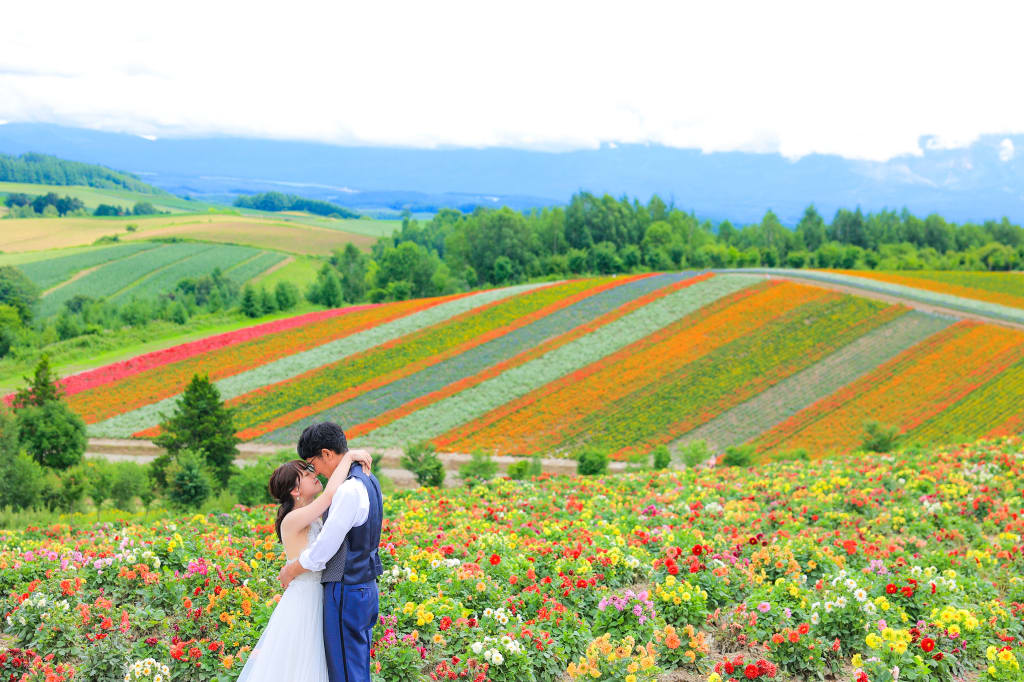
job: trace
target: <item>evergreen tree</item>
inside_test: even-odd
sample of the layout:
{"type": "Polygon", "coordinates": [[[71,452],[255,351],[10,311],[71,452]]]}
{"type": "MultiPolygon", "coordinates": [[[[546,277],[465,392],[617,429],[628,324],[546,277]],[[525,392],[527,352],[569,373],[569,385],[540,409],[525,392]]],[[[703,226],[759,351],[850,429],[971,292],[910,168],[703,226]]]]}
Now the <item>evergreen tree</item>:
{"type": "Polygon", "coordinates": [[[25,377],[25,381],[28,382],[26,387],[17,390],[13,404],[16,410],[32,406],[42,406],[50,402],[60,401],[64,391],[57,384],[58,379],[53,372],[50,366],[48,356],[44,354],[35,368],[32,378],[25,377]]]}
{"type": "Polygon", "coordinates": [[[251,284],[246,284],[244,288],[241,304],[241,310],[245,316],[252,318],[259,317],[262,313],[261,305],[257,294],[254,288],[251,284]]]}
{"type": "Polygon", "coordinates": [[[195,375],[177,402],[174,413],[162,421],[161,426],[163,433],[154,440],[155,445],[165,448],[173,458],[186,449],[201,453],[209,466],[222,483],[226,483],[231,474],[232,461],[238,453],[232,411],[223,404],[219,392],[207,376],[195,375]]]}

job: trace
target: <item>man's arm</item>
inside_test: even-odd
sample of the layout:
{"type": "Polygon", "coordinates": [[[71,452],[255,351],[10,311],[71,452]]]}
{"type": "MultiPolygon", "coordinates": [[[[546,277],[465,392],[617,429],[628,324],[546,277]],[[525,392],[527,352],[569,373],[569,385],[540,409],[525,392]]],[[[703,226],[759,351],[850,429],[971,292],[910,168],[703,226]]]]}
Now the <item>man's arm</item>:
{"type": "Polygon", "coordinates": [[[292,579],[305,572],[323,570],[329,560],[337,553],[350,529],[365,523],[368,517],[369,507],[369,500],[365,485],[357,479],[350,479],[345,481],[335,494],[331,504],[328,519],[315,541],[303,551],[298,560],[284,566],[278,575],[283,588],[287,588],[292,579]]]}

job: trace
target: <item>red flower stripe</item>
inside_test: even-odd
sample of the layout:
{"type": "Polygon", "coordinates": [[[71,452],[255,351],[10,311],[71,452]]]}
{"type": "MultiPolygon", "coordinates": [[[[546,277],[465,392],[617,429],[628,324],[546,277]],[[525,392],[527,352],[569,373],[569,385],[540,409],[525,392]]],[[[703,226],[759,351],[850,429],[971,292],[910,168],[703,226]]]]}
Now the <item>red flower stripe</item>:
{"type": "Polygon", "coordinates": [[[326,312],[335,314],[321,317],[303,325],[288,326],[198,354],[188,352],[184,357],[144,371],[131,374],[131,382],[106,384],[76,394],[69,399],[69,406],[88,423],[94,423],[180,393],[194,374],[208,374],[212,380],[218,380],[273,361],[361,331],[451,299],[447,297],[376,305],[367,305],[326,312]]]}
{"type": "Polygon", "coordinates": [[[354,426],[345,432],[352,438],[361,436],[436,402],[477,385],[508,370],[526,363],[587,334],[626,315],[656,299],[664,297],[680,288],[712,277],[710,272],[689,280],[660,289],[626,304],[589,322],[550,339],[530,350],[495,365],[473,376],[457,381],[442,389],[420,397],[405,404],[401,407],[384,413],[366,422],[354,426]]]}
{"type": "MultiPolygon", "coordinates": [[[[252,326],[216,335],[137,356],[130,359],[66,377],[60,380],[59,384],[69,396],[132,376],[148,370],[266,335],[287,330],[369,308],[371,304],[314,312],[252,326]]],[[[8,405],[13,398],[12,393],[4,398],[8,405]]]]}
{"type": "MultiPolygon", "coordinates": [[[[599,284],[600,280],[592,281],[595,285],[550,303],[539,309],[518,318],[513,322],[475,336],[463,343],[407,364],[397,369],[375,377],[344,390],[324,397],[256,425],[240,430],[237,435],[241,440],[250,440],[318,413],[458,355],[513,331],[600,292],[649,275],[642,274],[626,278],[619,278],[599,284]]],[[[580,281],[548,286],[476,309],[445,322],[443,327],[478,315],[484,310],[503,304],[508,305],[516,298],[520,298],[563,287],[579,287],[580,281]]],[[[308,376],[320,373],[326,368],[321,368],[284,382],[263,388],[229,401],[230,405],[252,402],[254,396],[283,389],[283,384],[300,382],[308,376]]],[[[374,354],[409,341],[410,337],[403,337],[372,349],[361,355],[374,354]]],[[[439,326],[416,334],[421,337],[431,333],[436,333],[439,326]]],[[[347,358],[339,365],[351,360],[347,358]]]]}

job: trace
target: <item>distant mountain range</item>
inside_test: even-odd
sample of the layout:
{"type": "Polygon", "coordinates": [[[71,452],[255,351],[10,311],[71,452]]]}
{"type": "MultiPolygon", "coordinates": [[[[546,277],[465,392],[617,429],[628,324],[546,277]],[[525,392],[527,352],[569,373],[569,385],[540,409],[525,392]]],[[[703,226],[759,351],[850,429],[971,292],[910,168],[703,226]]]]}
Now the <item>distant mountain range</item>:
{"type": "Polygon", "coordinates": [[[477,205],[506,206],[521,209],[564,203],[578,190],[648,199],[654,193],[701,218],[745,223],[758,220],[770,208],[787,224],[795,224],[806,205],[813,202],[828,219],[840,207],[870,210],[907,208],[920,215],[936,212],[954,221],[1008,218],[1024,223],[1024,135],[985,136],[965,148],[939,149],[931,138],[922,138],[920,156],[905,155],[885,162],[856,161],[833,155],[811,155],[793,162],[776,154],[734,152],[705,154],[697,150],[650,145],[604,145],[600,149],[563,152],[546,152],[502,148],[429,150],[373,147],[341,147],[317,143],[237,138],[172,138],[149,140],[138,136],[32,123],[0,124],[0,152],[12,154],[35,151],[132,172],[147,182],[178,195],[228,204],[241,194],[275,190],[327,201],[364,211],[431,210],[444,206],[468,210],[477,205]]]}

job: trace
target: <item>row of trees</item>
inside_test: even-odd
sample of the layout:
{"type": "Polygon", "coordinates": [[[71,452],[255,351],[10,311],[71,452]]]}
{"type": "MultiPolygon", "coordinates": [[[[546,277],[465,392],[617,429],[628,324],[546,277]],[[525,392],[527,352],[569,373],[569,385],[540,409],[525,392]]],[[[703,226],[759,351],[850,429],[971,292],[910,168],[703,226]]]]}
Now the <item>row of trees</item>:
{"type": "MultiPolygon", "coordinates": [[[[232,477],[239,473],[233,462],[238,451],[231,411],[225,407],[217,390],[207,377],[195,375],[176,405],[174,412],[162,420],[162,434],[154,442],[167,451],[148,467],[128,463],[117,465],[83,458],[87,446],[86,428],[80,417],[69,409],[45,355],[24,388],[17,392],[11,411],[0,402],[0,508],[29,509],[45,508],[70,512],[86,494],[98,509],[107,499],[126,509],[137,497],[146,507],[159,492],[172,506],[196,507],[219,487],[226,487],[232,477]]],[[[265,492],[255,489],[247,478],[239,489],[246,497],[245,504],[267,501],[265,492]]]]}
{"type": "Polygon", "coordinates": [[[350,245],[332,255],[307,294],[310,301],[330,306],[347,302],[392,300],[443,294],[483,285],[502,285],[539,277],[691,268],[770,267],[903,270],[912,269],[1010,270],[1024,265],[1024,229],[1006,220],[956,224],[934,214],[921,219],[906,210],[869,213],[840,209],[829,223],[810,205],[794,230],[788,228],[769,210],[759,223],[737,227],[726,220],[716,226],[662,202],[656,195],[647,204],[580,192],[566,205],[523,214],[507,209],[479,209],[468,215],[446,208],[424,223],[407,216],[391,238],[379,239],[368,256],[350,245]]]}
{"type": "Polygon", "coordinates": [[[62,197],[52,191],[43,195],[31,195],[24,193],[9,193],[4,200],[4,205],[9,208],[8,217],[12,218],[35,217],[62,217],[68,215],[87,215],[85,204],[79,198],[66,195],[62,197]]]}
{"type": "Polygon", "coordinates": [[[234,203],[236,207],[253,209],[273,212],[288,211],[303,211],[318,215],[345,218],[360,218],[359,213],[332,203],[279,192],[267,192],[248,196],[242,196],[237,198],[234,203]]]}
{"type": "Polygon", "coordinates": [[[81,185],[99,188],[121,189],[150,194],[165,194],[160,190],[143,182],[133,175],[113,170],[104,166],[61,159],[53,156],[36,153],[26,153],[19,156],[0,154],[0,182],[9,182],[56,185],[81,185]]]}
{"type": "MultiPolygon", "coordinates": [[[[81,216],[90,215],[82,199],[68,195],[62,197],[53,191],[42,195],[31,195],[24,193],[9,193],[4,200],[4,205],[10,208],[7,217],[14,218],[81,216]]],[[[96,216],[137,216],[154,215],[168,212],[159,210],[150,201],[139,201],[129,207],[100,203],[91,215],[96,216]]]]}
{"type": "Polygon", "coordinates": [[[159,321],[185,326],[194,316],[238,309],[247,316],[254,317],[268,313],[289,310],[297,305],[301,294],[294,284],[284,281],[271,291],[254,289],[251,285],[241,290],[238,283],[216,268],[211,274],[180,280],[172,290],[154,298],[133,299],[124,303],[117,303],[78,294],[65,301],[59,313],[45,319],[35,319],[34,314],[40,292],[22,272],[13,266],[2,266],[0,270],[0,359],[19,350],[29,352],[33,349],[76,338],[103,334],[108,331],[127,327],[142,328],[159,321]]]}

